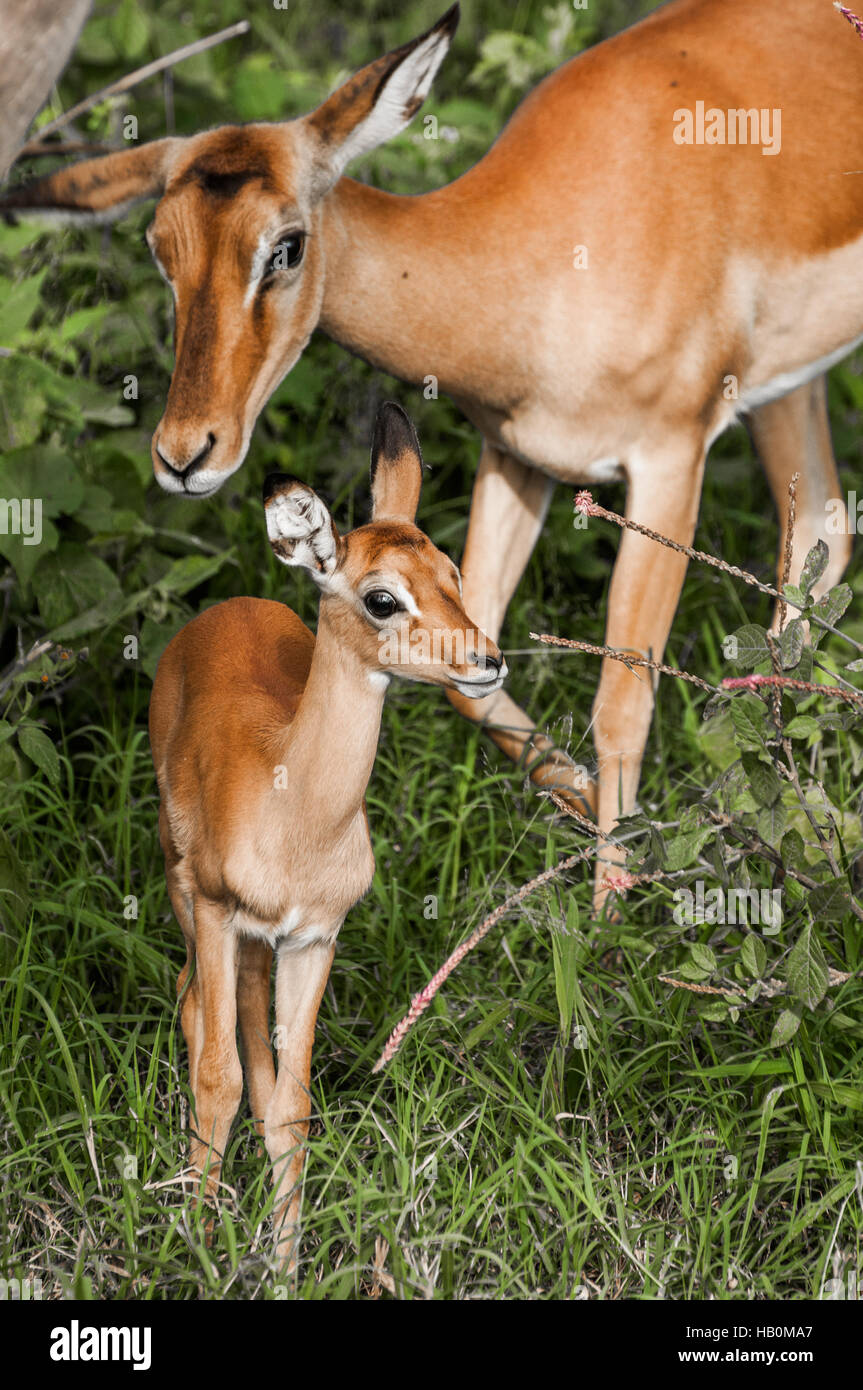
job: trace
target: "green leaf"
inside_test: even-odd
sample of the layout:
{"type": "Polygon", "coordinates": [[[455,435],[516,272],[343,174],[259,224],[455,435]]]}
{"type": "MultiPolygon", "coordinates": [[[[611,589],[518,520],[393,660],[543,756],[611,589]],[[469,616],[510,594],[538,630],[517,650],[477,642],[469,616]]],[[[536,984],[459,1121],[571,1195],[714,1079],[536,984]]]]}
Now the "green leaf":
{"type": "Polygon", "coordinates": [[[179,596],[188,592],[216,574],[228,560],[233,560],[233,550],[229,550],[213,556],[187,555],[173,562],[166,574],[158,582],[158,587],[163,594],[179,596]]]}
{"type": "Polygon", "coordinates": [[[0,497],[37,500],[41,503],[41,517],[53,517],[61,514],[72,515],[84,497],[84,486],[73,461],[68,453],[52,444],[32,445],[11,450],[0,460],[0,497]]]}
{"type": "Polygon", "coordinates": [[[805,843],[802,836],[798,830],[791,828],[784,834],[781,841],[780,852],[783,864],[788,868],[796,869],[805,872],[808,867],[805,855],[805,843]]]}
{"type": "Polygon", "coordinates": [[[784,731],[789,738],[807,738],[814,735],[820,737],[820,729],[816,719],[809,715],[797,715],[787,723],[784,731]]]}
{"type": "Polygon", "coordinates": [[[796,618],[791,620],[781,633],[779,639],[779,649],[782,668],[786,670],[796,667],[801,658],[805,640],[804,619],[796,618]]]}
{"type": "Polygon", "coordinates": [[[722,1022],[729,1016],[729,1004],[720,1000],[716,1000],[704,1006],[699,1011],[699,1016],[708,1021],[722,1022]]]}
{"type": "Polygon", "coordinates": [[[268,53],[258,53],[246,58],[237,66],[233,84],[233,98],[240,118],[247,121],[274,120],[283,115],[286,95],[283,77],[275,67],[272,56],[268,53]]]}
{"type": "Polygon", "coordinates": [[[149,22],[146,10],[137,0],[123,0],[109,20],[109,32],[116,48],[118,57],[122,59],[136,59],[145,51],[149,37],[149,22]]]}
{"type": "Polygon", "coordinates": [[[0,345],[11,347],[23,334],[40,302],[40,291],[42,282],[47,272],[43,270],[34,275],[14,282],[0,276],[0,345]]]}
{"type": "Polygon", "coordinates": [[[64,542],[55,553],[47,556],[35,571],[33,585],[42,618],[49,629],[57,628],[98,604],[112,603],[123,599],[117,579],[106,563],[83,546],[72,542],[64,542]]]}
{"type": "Polygon", "coordinates": [[[794,995],[806,1008],[815,1009],[826,993],[829,977],[826,963],[812,923],[808,923],[803,929],[789,955],[787,965],[787,980],[794,995]]]}
{"type": "MultiPolygon", "coordinates": [[[[833,588],[814,605],[811,611],[813,616],[819,618],[835,627],[841,619],[849,605],[853,596],[851,588],[846,584],[839,584],[833,588]]],[[[825,630],[819,627],[816,623],[812,623],[810,631],[813,644],[818,645],[825,635],[825,630]]]]}
{"type": "Polygon", "coordinates": [[[744,694],[733,701],[731,705],[731,719],[734,727],[738,748],[745,749],[763,747],[765,742],[767,713],[765,704],[752,694],[744,694]]]}
{"type": "Polygon", "coordinates": [[[772,1046],[777,1047],[787,1043],[795,1036],[800,1024],[800,1016],[792,1010],[782,1010],[773,1028],[770,1042],[772,1046]]]}
{"type": "Polygon", "coordinates": [[[766,637],[765,629],[754,624],[745,624],[732,635],[736,639],[738,655],[734,660],[737,665],[748,668],[753,668],[760,662],[770,658],[766,637]]]}
{"type": "Polygon", "coordinates": [[[60,763],[59,756],[52,741],[41,729],[34,725],[25,725],[18,731],[18,742],[22,752],[44,773],[52,785],[56,787],[60,780],[60,763]]]}
{"type": "Polygon", "coordinates": [[[673,871],[687,867],[695,861],[703,845],[715,832],[712,826],[703,826],[691,832],[677,835],[666,847],[667,859],[667,868],[673,871]]]}
{"type": "Polygon", "coordinates": [[[808,899],[808,905],[816,921],[841,921],[850,909],[850,897],[847,889],[841,880],[832,879],[812,890],[808,899]]]}
{"type": "Polygon", "coordinates": [[[787,808],[781,800],[777,800],[772,806],[759,808],[756,822],[758,831],[762,838],[771,846],[775,846],[782,834],[787,823],[787,808]]]}
{"type": "Polygon", "coordinates": [[[767,955],[765,946],[761,937],[754,933],[750,933],[744,940],[741,952],[743,967],[750,976],[757,978],[763,977],[766,969],[767,955]]]}
{"type": "Polygon", "coordinates": [[[782,782],[772,765],[762,762],[755,752],[744,751],[740,758],[753,796],[760,805],[766,807],[772,806],[780,796],[782,789],[782,782]]]}
{"type": "Polygon", "coordinates": [[[808,594],[813,586],[823,574],[829,561],[829,550],[824,540],[819,538],[807,554],[800,580],[800,588],[804,594],[808,594]]]}
{"type": "Polygon", "coordinates": [[[694,962],[700,970],[710,973],[715,971],[717,967],[717,963],[715,955],[712,949],[708,946],[698,943],[691,943],[691,951],[694,962]]]}

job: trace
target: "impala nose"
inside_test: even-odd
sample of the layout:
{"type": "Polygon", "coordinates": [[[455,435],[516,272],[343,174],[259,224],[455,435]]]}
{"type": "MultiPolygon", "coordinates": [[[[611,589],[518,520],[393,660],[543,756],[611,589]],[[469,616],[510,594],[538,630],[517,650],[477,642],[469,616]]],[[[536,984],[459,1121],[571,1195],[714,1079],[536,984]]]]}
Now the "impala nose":
{"type": "Polygon", "coordinates": [[[166,443],[161,437],[155,447],[156,453],[162,465],[168,473],[181,480],[186,480],[205,462],[216,444],[216,436],[211,432],[207,434],[206,441],[194,452],[178,449],[174,455],[166,451],[166,443]]]}
{"type": "Polygon", "coordinates": [[[498,647],[484,636],[476,645],[473,650],[467,653],[467,662],[481,670],[498,675],[505,669],[504,657],[498,647]]]}

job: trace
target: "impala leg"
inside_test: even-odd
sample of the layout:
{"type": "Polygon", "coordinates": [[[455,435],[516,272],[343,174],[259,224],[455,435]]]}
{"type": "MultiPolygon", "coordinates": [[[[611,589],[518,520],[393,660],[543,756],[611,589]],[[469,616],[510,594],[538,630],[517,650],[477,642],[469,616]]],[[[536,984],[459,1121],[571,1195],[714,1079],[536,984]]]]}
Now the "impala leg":
{"type": "Polygon", "coordinates": [[[184,1000],[182,1023],[190,1048],[197,1047],[191,1080],[195,1106],[193,1135],[190,1152],[190,1165],[199,1175],[209,1166],[205,1188],[208,1195],[215,1195],[218,1189],[221,1165],[231,1125],[241,1099],[243,1078],[236,1040],[238,943],[236,934],[227,928],[223,913],[216,905],[198,897],[194,905],[196,974],[184,1000]]]}
{"type": "MultiPolygon", "coordinates": [[[[605,834],[612,834],[618,818],[634,810],[642,761],[653,712],[655,680],[645,668],[629,668],[617,660],[604,658],[593,710],[594,731],[599,767],[598,825],[605,834]]],[[[627,529],[622,535],[609,593],[606,642],[611,647],[661,660],[679,599],[687,564],[686,557],[627,529]]],[[[651,459],[631,471],[627,500],[627,516],[682,544],[691,545],[696,525],[703,473],[704,449],[667,450],[662,460],[651,459]]],[[[600,911],[608,892],[602,883],[626,858],[623,849],[599,842],[593,909],[600,911]]]]}
{"type": "MultiPolygon", "coordinates": [[[[468,615],[494,641],[498,640],[506,610],[531,555],[545,519],[554,485],[546,476],[484,442],[473,492],[467,540],[462,567],[464,607],[468,615]]],[[[594,790],[591,782],[566,754],[537,729],[530,717],[502,690],[484,700],[466,699],[455,691],[446,692],[452,704],[466,719],[482,724],[498,747],[514,762],[523,762],[537,786],[554,787],[582,813],[592,815],[594,790]]]]}
{"type": "Polygon", "coordinates": [[[298,1242],[302,1167],[311,1114],[310,1074],[312,1048],[317,1015],[334,956],[334,947],[314,946],[299,950],[283,944],[278,953],[276,985],[276,1039],[278,1059],[278,1076],[266,1111],[265,1122],[266,1145],[273,1164],[273,1178],[276,1195],[274,1226],[277,1254],[289,1271],[295,1267],[298,1242]]]}
{"type": "MultiPolygon", "coordinates": [[[[827,503],[842,498],[832,445],[827,407],[827,377],[822,375],[785,396],[755,409],[749,420],[750,433],[766,473],[779,513],[781,538],[778,571],[781,580],[789,520],[789,483],[795,471],[800,474],[797,486],[797,514],[794,530],[790,582],[797,584],[808,552],[820,537],[829,546],[830,558],[825,573],[814,587],[814,594],[821,595],[840,580],[851,555],[851,539],[847,526],[841,534],[829,532],[827,503]]],[[[778,603],[772,625],[774,632],[779,630],[778,603]]],[[[789,618],[794,617],[794,609],[789,609],[789,618]]]]}
{"type": "Polygon", "coordinates": [[[263,1138],[265,1130],[264,1118],[275,1084],[275,1071],[269,1035],[270,985],[273,951],[265,942],[246,938],[240,941],[237,1003],[245,1069],[252,1112],[258,1134],[263,1138]]]}

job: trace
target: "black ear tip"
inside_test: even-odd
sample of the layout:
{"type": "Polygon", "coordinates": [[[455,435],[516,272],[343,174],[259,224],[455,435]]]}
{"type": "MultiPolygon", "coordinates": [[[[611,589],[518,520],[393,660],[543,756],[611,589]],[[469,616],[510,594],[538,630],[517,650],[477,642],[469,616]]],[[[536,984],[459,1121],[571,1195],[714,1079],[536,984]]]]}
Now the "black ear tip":
{"type": "Polygon", "coordinates": [[[409,417],[403,408],[395,402],[384,402],[379,408],[376,419],[371,453],[373,474],[379,458],[384,458],[394,460],[407,451],[416,453],[421,460],[420,446],[416,431],[409,417]]]}
{"type": "Polygon", "coordinates": [[[443,31],[447,32],[451,35],[455,33],[460,20],[460,5],[457,0],[442,17],[438,23],[438,28],[443,31]]]}
{"type": "Polygon", "coordinates": [[[266,476],[263,484],[262,493],[264,505],[268,503],[276,493],[283,491],[286,485],[293,483],[295,480],[285,473],[273,472],[266,476]]]}

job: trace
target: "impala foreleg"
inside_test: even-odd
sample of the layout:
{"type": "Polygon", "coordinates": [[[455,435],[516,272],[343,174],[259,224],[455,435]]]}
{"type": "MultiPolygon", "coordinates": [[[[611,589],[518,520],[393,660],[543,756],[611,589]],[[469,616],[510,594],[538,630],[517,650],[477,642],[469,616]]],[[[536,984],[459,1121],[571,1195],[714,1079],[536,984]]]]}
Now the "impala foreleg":
{"type": "MultiPolygon", "coordinates": [[[[462,571],[465,609],[487,635],[497,642],[508,606],[540,534],[554,486],[548,477],[485,443],[472,496],[469,526],[462,571]]],[[[485,700],[469,700],[451,690],[447,696],[459,713],[473,722],[482,724],[498,747],[514,762],[522,762],[536,785],[557,788],[582,813],[592,815],[594,786],[581,768],[536,727],[534,721],[503,690],[485,700]]]]}
{"type": "MultiPolygon", "coordinates": [[[[629,667],[612,658],[604,658],[593,710],[594,732],[599,767],[598,826],[607,835],[613,835],[618,818],[634,811],[640,772],[654,706],[655,679],[646,668],[629,667]]],[[[686,557],[628,529],[622,535],[609,593],[606,644],[615,649],[661,660],[680,595],[687,564],[686,557]]],[[[691,546],[696,524],[703,472],[703,450],[660,462],[643,463],[631,471],[626,515],[682,544],[691,546]]],[[[599,912],[610,889],[603,883],[625,860],[624,849],[603,841],[599,842],[593,907],[599,912]]]]}

